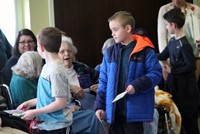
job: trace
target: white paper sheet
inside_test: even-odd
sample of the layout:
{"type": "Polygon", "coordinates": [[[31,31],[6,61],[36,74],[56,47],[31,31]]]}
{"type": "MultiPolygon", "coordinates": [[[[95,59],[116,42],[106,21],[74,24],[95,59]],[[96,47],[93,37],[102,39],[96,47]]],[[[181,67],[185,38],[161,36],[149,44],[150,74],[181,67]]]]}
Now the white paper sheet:
{"type": "Polygon", "coordinates": [[[121,93],[116,96],[112,102],[113,103],[122,98],[126,95],[127,91],[125,91],[121,93]]]}

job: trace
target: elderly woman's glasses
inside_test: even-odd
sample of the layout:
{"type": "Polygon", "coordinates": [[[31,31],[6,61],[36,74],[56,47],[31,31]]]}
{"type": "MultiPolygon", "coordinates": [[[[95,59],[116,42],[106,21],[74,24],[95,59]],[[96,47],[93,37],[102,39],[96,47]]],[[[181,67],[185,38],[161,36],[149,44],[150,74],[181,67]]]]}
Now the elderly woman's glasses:
{"type": "Polygon", "coordinates": [[[63,49],[65,50],[62,50],[58,53],[63,54],[66,52],[68,53],[72,53],[72,50],[67,49],[63,49]]]}

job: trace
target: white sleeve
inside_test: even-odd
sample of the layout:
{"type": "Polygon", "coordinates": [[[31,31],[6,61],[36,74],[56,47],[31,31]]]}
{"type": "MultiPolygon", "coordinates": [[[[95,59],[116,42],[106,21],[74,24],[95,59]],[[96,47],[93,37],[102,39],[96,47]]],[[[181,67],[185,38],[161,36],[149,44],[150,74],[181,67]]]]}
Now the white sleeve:
{"type": "Polygon", "coordinates": [[[195,12],[197,12],[195,14],[197,17],[197,23],[196,21],[197,25],[196,23],[198,29],[193,29],[197,31],[198,35],[194,37],[198,37],[194,40],[200,40],[200,8],[198,6],[194,5],[192,6],[195,6],[195,10],[196,8],[195,12]]]}
{"type": "Polygon", "coordinates": [[[157,28],[158,32],[157,30],[158,38],[158,44],[159,52],[161,53],[167,45],[168,41],[168,33],[167,31],[165,22],[163,16],[166,12],[165,8],[162,6],[159,10],[157,24],[157,28]]]}

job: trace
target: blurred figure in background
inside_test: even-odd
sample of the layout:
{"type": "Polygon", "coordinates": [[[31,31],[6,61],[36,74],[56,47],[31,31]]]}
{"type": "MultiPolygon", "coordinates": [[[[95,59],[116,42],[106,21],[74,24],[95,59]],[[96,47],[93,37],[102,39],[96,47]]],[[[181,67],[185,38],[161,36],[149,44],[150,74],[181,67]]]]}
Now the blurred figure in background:
{"type": "MultiPolygon", "coordinates": [[[[106,49],[115,44],[115,40],[112,38],[108,38],[104,43],[102,48],[102,52],[103,56],[104,54],[106,50],[106,49]]],[[[98,64],[95,68],[95,70],[100,71],[101,64],[98,64]]]]}
{"type": "Polygon", "coordinates": [[[16,65],[15,65],[11,68],[13,72],[13,73],[10,84],[10,89],[13,102],[14,108],[16,108],[22,103],[31,99],[36,98],[37,92],[37,80],[35,80],[39,77],[42,67],[42,59],[38,53],[34,51],[26,51],[28,52],[24,52],[20,57],[16,65]]]}
{"type": "Polygon", "coordinates": [[[10,85],[10,81],[12,76],[12,72],[11,67],[15,65],[17,62],[19,58],[24,52],[29,51],[35,51],[33,50],[37,51],[37,47],[36,49],[37,44],[37,40],[34,34],[31,30],[27,29],[23,29],[19,31],[15,42],[13,50],[13,54],[11,58],[8,60],[5,66],[2,71],[3,79],[3,80],[5,84],[10,85]]]}
{"type": "MultiPolygon", "coordinates": [[[[183,13],[185,17],[185,23],[183,27],[186,37],[188,40],[193,49],[193,52],[196,58],[196,72],[195,70],[196,79],[198,79],[200,74],[200,51],[198,50],[198,46],[196,42],[196,40],[200,40],[200,8],[196,5],[190,3],[185,0],[171,0],[173,1],[169,3],[160,7],[158,15],[157,25],[158,43],[159,52],[161,53],[167,45],[170,39],[170,38],[174,36],[174,34],[170,34],[166,29],[166,25],[163,15],[170,10],[176,7],[176,8],[180,8],[183,13]]],[[[162,61],[163,65],[166,64],[170,64],[166,61],[162,61]]],[[[166,79],[168,74],[163,74],[164,76],[165,81],[166,79]]]]}
{"type": "Polygon", "coordinates": [[[70,89],[72,93],[74,98],[79,100],[81,103],[83,109],[92,109],[93,111],[93,106],[95,101],[96,95],[95,97],[96,91],[96,90],[98,87],[98,82],[99,72],[80,62],[75,61],[75,54],[77,53],[77,49],[73,44],[73,42],[71,38],[64,35],[62,37],[62,41],[61,46],[59,52],[59,56],[63,62],[65,66],[69,83],[70,83],[70,89]]]}
{"type": "Polygon", "coordinates": [[[0,28],[0,72],[2,70],[5,65],[7,61],[12,55],[11,50],[12,52],[12,46],[11,46],[3,32],[2,32],[0,28]]]}

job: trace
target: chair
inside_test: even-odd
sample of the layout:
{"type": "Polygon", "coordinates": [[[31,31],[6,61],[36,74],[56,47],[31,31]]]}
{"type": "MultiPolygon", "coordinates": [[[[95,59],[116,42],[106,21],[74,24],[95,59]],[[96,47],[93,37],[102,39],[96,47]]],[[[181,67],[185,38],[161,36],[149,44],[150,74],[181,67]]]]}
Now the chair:
{"type": "Polygon", "coordinates": [[[0,95],[4,97],[6,102],[7,108],[9,109],[13,109],[13,102],[11,96],[9,87],[5,84],[0,84],[0,95]]]}
{"type": "MultiPolygon", "coordinates": [[[[173,133],[174,134],[179,134],[181,130],[181,128],[182,118],[180,113],[176,105],[173,101],[172,99],[172,95],[171,94],[160,89],[159,88],[157,85],[155,88],[155,105],[158,110],[159,114],[159,121],[164,123],[159,125],[161,125],[161,127],[158,126],[158,132],[159,130],[160,127],[163,131],[164,125],[166,132],[165,133],[169,134],[173,133]]],[[[162,133],[161,134],[163,133],[159,132],[158,133],[158,134],[162,133]]]]}

